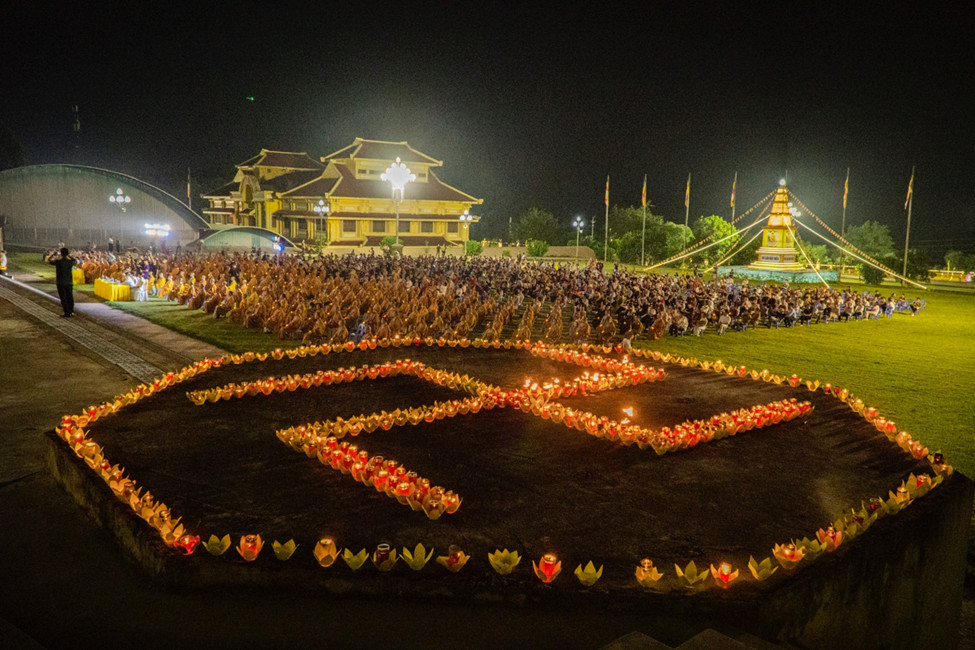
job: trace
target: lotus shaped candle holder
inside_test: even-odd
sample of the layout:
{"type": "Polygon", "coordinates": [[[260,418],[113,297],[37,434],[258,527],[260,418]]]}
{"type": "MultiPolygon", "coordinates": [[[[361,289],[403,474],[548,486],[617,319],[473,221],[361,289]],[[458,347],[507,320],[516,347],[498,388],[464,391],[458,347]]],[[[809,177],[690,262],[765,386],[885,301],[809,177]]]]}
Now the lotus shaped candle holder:
{"type": "Polygon", "coordinates": [[[263,541],[260,535],[249,534],[241,537],[240,541],[236,549],[244,560],[250,562],[256,560],[263,547],[263,541]]]}
{"type": "Polygon", "coordinates": [[[455,573],[461,570],[466,564],[470,557],[461,550],[459,546],[451,545],[446,556],[438,556],[436,561],[448,570],[455,573]]]}
{"type": "Polygon", "coordinates": [[[291,558],[297,547],[294,539],[290,539],[287,543],[282,544],[275,540],[272,543],[272,548],[277,559],[281,561],[285,561],[291,558]]]}
{"type": "Polygon", "coordinates": [[[542,582],[548,584],[555,580],[561,572],[561,563],[554,554],[549,553],[542,556],[537,565],[533,560],[533,566],[535,574],[542,582]]]}
{"type": "Polygon", "coordinates": [[[338,557],[340,552],[332,539],[326,537],[320,539],[313,550],[313,554],[319,565],[325,568],[332,566],[338,557]]]}
{"type": "Polygon", "coordinates": [[[575,575],[581,584],[587,587],[593,586],[600,578],[603,572],[603,567],[601,564],[597,570],[592,561],[589,561],[585,567],[578,565],[574,572],[575,575]]]}
{"type": "Polygon", "coordinates": [[[211,534],[209,540],[203,543],[204,548],[211,554],[215,556],[219,556],[226,552],[231,547],[231,539],[229,534],[228,534],[219,539],[216,535],[211,534]]]}
{"type": "Polygon", "coordinates": [[[772,560],[769,556],[757,563],[753,556],[750,556],[748,566],[751,573],[757,581],[762,581],[766,580],[777,571],[779,567],[772,564],[772,560]]]}
{"type": "Polygon", "coordinates": [[[401,552],[404,561],[412,570],[417,571],[421,570],[429,561],[433,557],[434,550],[432,547],[428,553],[422,543],[418,543],[412,552],[404,547],[401,552]]]}

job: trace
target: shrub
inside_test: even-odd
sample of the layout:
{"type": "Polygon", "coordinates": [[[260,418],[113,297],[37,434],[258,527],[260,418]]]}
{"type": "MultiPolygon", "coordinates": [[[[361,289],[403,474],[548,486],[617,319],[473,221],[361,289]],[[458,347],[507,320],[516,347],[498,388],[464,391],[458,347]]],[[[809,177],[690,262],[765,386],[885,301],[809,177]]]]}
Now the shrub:
{"type": "Polygon", "coordinates": [[[529,257],[542,257],[547,253],[549,246],[547,242],[539,240],[530,240],[526,242],[526,250],[529,257]]]}
{"type": "Polygon", "coordinates": [[[468,240],[465,244],[465,254],[468,256],[479,256],[482,252],[482,246],[481,242],[468,240]]]}

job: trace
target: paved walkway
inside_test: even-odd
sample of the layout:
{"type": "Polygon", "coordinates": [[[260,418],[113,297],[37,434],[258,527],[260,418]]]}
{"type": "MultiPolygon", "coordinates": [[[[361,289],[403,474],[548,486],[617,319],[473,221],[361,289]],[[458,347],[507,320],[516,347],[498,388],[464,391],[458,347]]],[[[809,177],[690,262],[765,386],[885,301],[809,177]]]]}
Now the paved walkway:
{"type": "Polygon", "coordinates": [[[36,287],[36,277],[28,274],[15,274],[13,278],[0,278],[0,298],[47,325],[144,383],[150,382],[172,368],[174,363],[183,366],[202,358],[223,356],[225,351],[187,336],[177,333],[133,315],[116,309],[85,294],[76,291],[75,319],[61,318],[58,298],[36,287]],[[112,342],[121,338],[130,348],[112,342]],[[142,343],[133,347],[130,340],[142,343]]]}

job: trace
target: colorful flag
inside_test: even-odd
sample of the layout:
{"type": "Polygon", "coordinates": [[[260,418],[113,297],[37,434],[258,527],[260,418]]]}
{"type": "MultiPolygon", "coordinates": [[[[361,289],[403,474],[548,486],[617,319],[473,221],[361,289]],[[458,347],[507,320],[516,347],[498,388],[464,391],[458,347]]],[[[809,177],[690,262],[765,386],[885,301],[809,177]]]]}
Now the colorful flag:
{"type": "Polygon", "coordinates": [[[733,181],[733,185],[730,200],[730,207],[734,208],[735,206],[736,185],[737,181],[737,172],[735,172],[735,176],[733,181]]]}
{"type": "Polygon", "coordinates": [[[689,207],[690,185],[691,176],[689,173],[688,177],[685,195],[685,199],[684,204],[685,204],[685,208],[689,207]]]}
{"type": "Polygon", "coordinates": [[[912,167],[912,175],[910,179],[904,206],[904,209],[907,209],[912,196],[913,190],[914,170],[912,167]]]}
{"type": "Polygon", "coordinates": [[[848,168],[845,182],[843,200],[843,210],[845,211],[847,207],[847,203],[849,184],[849,168],[848,168]]]}
{"type": "Polygon", "coordinates": [[[605,190],[605,197],[604,202],[607,207],[609,206],[609,176],[608,174],[607,178],[605,190]]]}
{"type": "Polygon", "coordinates": [[[642,191],[642,206],[646,208],[646,199],[647,181],[647,177],[645,173],[642,191]]]}

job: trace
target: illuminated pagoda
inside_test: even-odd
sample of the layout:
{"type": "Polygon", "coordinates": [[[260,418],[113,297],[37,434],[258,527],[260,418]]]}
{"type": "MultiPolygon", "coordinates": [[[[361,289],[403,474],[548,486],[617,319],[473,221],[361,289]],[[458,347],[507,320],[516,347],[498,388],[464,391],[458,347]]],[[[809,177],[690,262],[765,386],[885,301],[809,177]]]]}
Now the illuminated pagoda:
{"type": "Polygon", "coordinates": [[[266,229],[295,241],[324,239],[332,246],[354,247],[379,245],[383,238],[395,236],[398,215],[400,242],[406,246],[441,246],[462,245],[469,237],[468,223],[480,221],[470,210],[483,201],[442,182],[433,170],[444,163],[414,149],[406,142],[391,142],[356,138],[352,144],[318,160],[304,153],[263,150],[256,156],[238,165],[234,180],[203,197],[210,203],[203,211],[214,229],[243,226],[266,229]],[[396,161],[406,165],[413,177],[396,196],[383,175],[396,161]]]}
{"type": "Polygon", "coordinates": [[[756,261],[750,264],[748,269],[770,271],[795,272],[806,270],[808,266],[801,259],[801,254],[796,246],[792,217],[794,209],[788,197],[788,191],[784,180],[782,180],[775,194],[767,223],[763,228],[762,245],[757,251],[756,261]]]}

